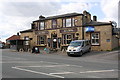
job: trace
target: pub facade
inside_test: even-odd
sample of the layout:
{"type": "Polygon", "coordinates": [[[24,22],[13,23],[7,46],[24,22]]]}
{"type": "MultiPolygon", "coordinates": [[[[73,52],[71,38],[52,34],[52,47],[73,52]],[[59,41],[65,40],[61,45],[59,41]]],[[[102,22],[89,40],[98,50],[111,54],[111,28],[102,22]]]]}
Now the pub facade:
{"type": "Polygon", "coordinates": [[[113,27],[112,22],[98,22],[96,16],[93,16],[93,21],[91,18],[91,14],[89,12],[85,11],[84,10],[82,14],[76,13],[72,13],[60,15],[54,16],[49,17],[39,16],[39,20],[37,20],[33,21],[31,25],[31,29],[23,31],[20,31],[21,35],[21,39],[25,39],[27,36],[29,43],[30,47],[36,46],[40,48],[41,49],[45,49],[43,48],[47,47],[51,49],[57,49],[59,50],[66,49],[70,42],[74,40],[90,40],[91,42],[92,47],[90,48],[93,50],[99,50],[97,51],[104,50],[111,50],[117,47],[118,47],[118,36],[117,38],[113,31],[114,25],[113,27]]]}

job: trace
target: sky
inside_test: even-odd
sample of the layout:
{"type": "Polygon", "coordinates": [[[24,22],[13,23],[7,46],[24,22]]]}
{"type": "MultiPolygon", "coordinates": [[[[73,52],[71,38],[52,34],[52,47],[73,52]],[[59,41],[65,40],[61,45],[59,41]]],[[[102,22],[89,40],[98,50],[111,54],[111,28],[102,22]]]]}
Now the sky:
{"type": "Polygon", "coordinates": [[[119,0],[0,0],[0,41],[4,41],[5,42],[7,38],[8,38],[13,35],[16,35],[18,31],[19,32],[31,28],[31,25],[32,21],[38,20],[40,15],[42,15],[46,17],[58,15],[69,13],[77,12],[78,13],[83,13],[84,10],[87,10],[92,16],[96,15],[98,21],[105,22],[114,21],[118,23],[118,4],[119,0]]]}

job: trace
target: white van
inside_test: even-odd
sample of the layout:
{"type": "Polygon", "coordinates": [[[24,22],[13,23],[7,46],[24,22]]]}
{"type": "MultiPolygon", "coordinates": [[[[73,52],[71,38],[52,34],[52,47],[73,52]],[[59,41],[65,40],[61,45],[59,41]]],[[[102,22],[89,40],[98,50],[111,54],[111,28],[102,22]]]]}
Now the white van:
{"type": "Polygon", "coordinates": [[[82,56],[84,54],[82,53],[88,52],[92,49],[91,48],[90,40],[74,40],[76,41],[71,41],[71,42],[66,51],[68,56],[74,55],[78,56],[82,56]]]}

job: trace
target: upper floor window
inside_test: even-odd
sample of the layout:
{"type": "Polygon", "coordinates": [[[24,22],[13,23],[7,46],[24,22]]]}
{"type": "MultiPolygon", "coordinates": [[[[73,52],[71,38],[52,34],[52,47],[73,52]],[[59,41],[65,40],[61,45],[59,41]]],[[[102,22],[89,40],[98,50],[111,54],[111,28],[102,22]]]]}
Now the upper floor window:
{"type": "Polygon", "coordinates": [[[52,28],[57,28],[57,19],[53,19],[52,22],[52,28]]]}
{"type": "Polygon", "coordinates": [[[67,18],[69,19],[66,19],[66,27],[71,27],[71,18],[67,18]]]}
{"type": "Polygon", "coordinates": [[[39,30],[44,30],[45,24],[44,20],[43,22],[40,22],[40,25],[39,30]]]}
{"type": "Polygon", "coordinates": [[[70,27],[75,26],[75,19],[73,18],[65,18],[67,19],[63,19],[63,24],[62,22],[63,26],[64,27],[70,27]]]}

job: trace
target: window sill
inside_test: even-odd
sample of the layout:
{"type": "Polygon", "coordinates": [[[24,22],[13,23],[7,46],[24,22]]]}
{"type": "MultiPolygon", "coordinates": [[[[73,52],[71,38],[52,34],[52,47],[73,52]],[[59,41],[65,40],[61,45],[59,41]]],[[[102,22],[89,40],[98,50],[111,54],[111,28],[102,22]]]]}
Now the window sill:
{"type": "Polygon", "coordinates": [[[40,47],[44,46],[43,47],[47,45],[45,44],[40,44],[42,45],[36,45],[38,46],[42,46],[40,47]]]}
{"type": "Polygon", "coordinates": [[[60,46],[69,46],[69,44],[63,44],[60,46]]]}

